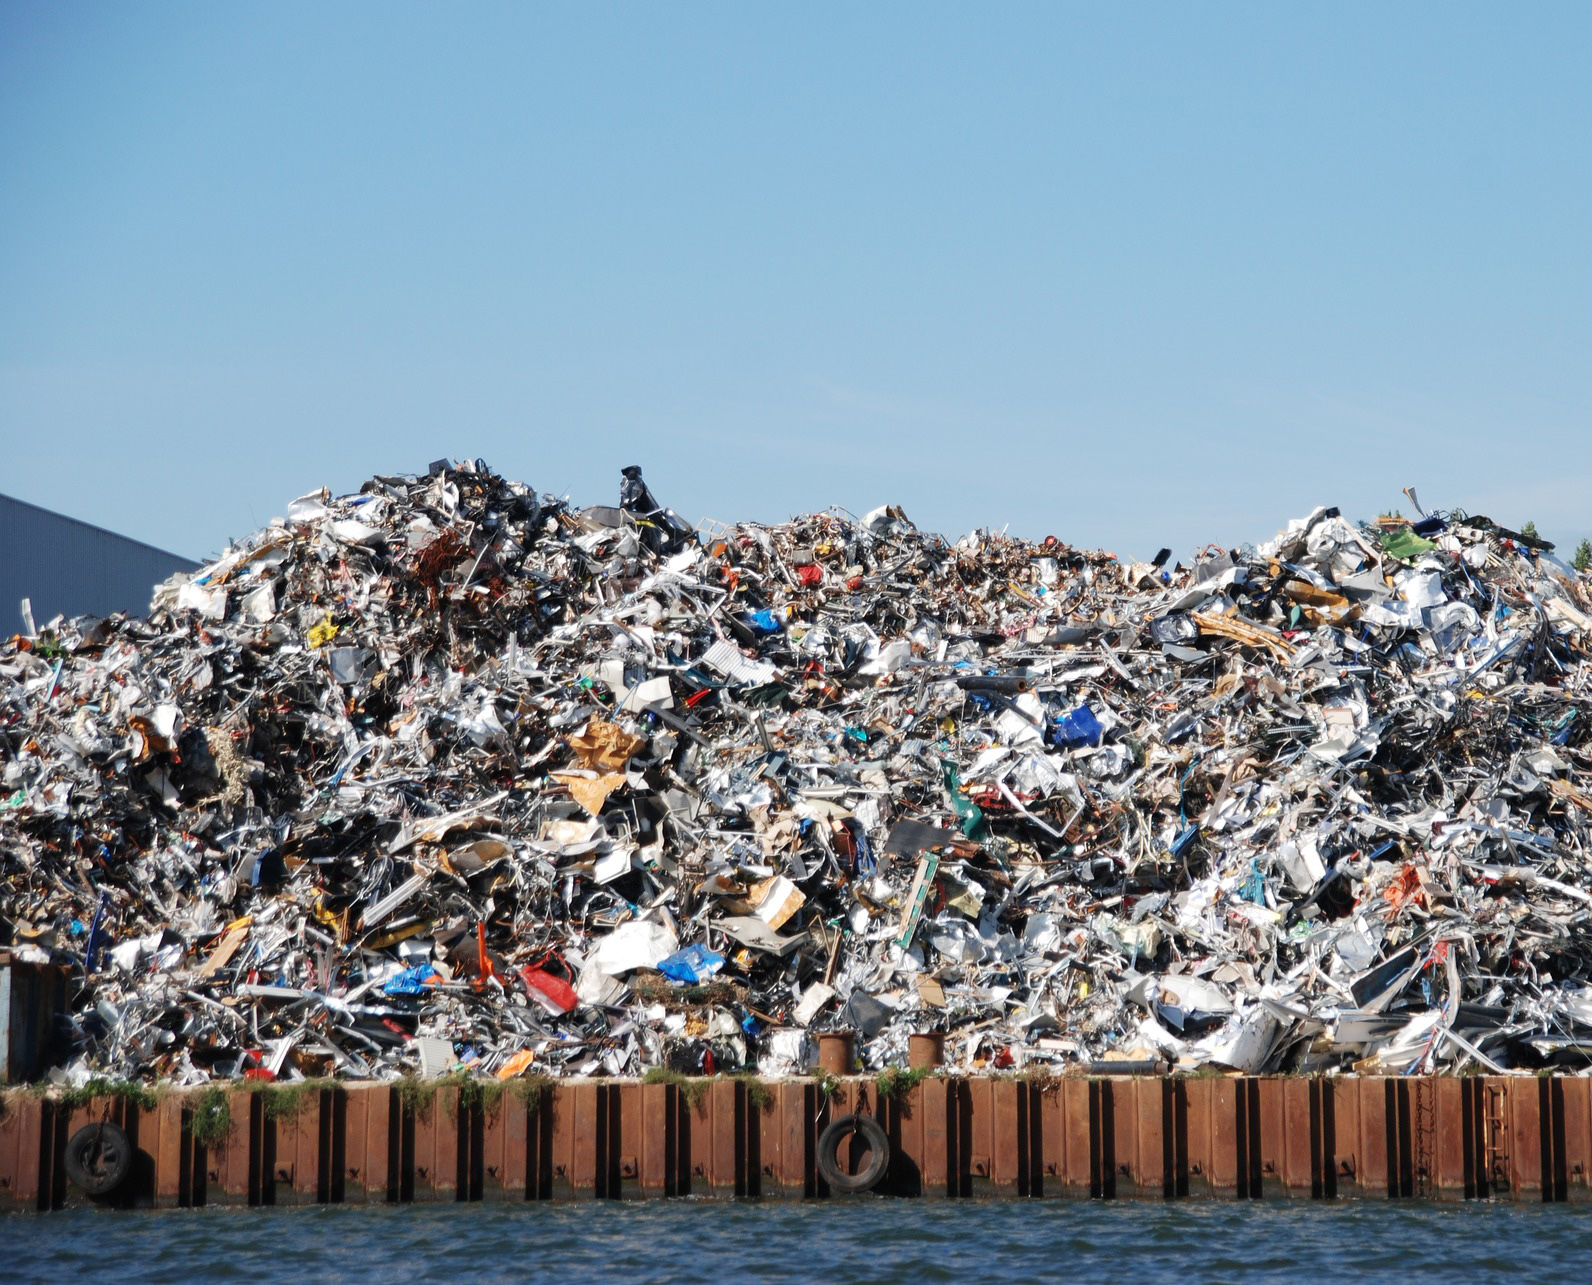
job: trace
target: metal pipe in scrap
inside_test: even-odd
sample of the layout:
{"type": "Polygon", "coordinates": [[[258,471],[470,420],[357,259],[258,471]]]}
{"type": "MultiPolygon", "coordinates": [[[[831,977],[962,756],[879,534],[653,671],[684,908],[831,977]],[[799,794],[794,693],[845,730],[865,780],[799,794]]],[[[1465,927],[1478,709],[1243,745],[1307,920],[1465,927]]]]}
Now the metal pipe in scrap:
{"type": "Polygon", "coordinates": [[[987,692],[1003,694],[1023,694],[1031,690],[1031,682],[1027,677],[1010,675],[973,675],[969,676],[959,676],[954,680],[960,689],[971,692],[987,692]]]}

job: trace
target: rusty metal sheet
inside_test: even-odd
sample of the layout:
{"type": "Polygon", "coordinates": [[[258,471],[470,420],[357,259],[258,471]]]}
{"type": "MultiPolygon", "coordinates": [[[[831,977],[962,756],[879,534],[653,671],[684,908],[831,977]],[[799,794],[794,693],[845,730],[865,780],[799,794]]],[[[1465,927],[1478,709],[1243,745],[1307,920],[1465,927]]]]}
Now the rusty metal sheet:
{"type": "Polygon", "coordinates": [[[40,1141],[44,1126],[43,1116],[49,1108],[43,1101],[14,1094],[9,1097],[0,1116],[0,1210],[31,1210],[36,1208],[40,1189],[40,1141]]]}
{"type": "Polygon", "coordinates": [[[46,1109],[41,1121],[38,1209],[59,1209],[63,1207],[68,1193],[68,1184],[64,1170],[64,1147],[77,1128],[87,1121],[89,1113],[85,1107],[71,1108],[54,1104],[46,1109]]]}
{"type": "Polygon", "coordinates": [[[1186,1113],[1186,1126],[1183,1132],[1187,1178],[1187,1194],[1194,1196],[1213,1194],[1214,1123],[1215,1081],[1208,1079],[1184,1079],[1181,1084],[1186,1113]]]}
{"type": "Polygon", "coordinates": [[[750,1145],[755,1151],[748,1164],[755,1160],[755,1180],[757,1193],[761,1196],[778,1196],[784,1194],[782,1157],[785,1134],[785,1126],[781,1084],[764,1082],[763,1087],[767,1099],[760,1105],[752,1101],[753,1093],[748,1089],[749,1129],[752,1135],[750,1145]]]}
{"type": "Polygon", "coordinates": [[[154,1151],[158,1144],[157,1109],[147,1111],[124,1098],[118,1105],[114,1116],[128,1137],[133,1149],[133,1162],[128,1178],[109,1199],[118,1208],[148,1207],[153,1197],[156,1160],[154,1151]]]}
{"type": "Polygon", "coordinates": [[[63,1149],[69,1136],[70,1111],[55,1104],[45,1103],[38,1119],[39,1134],[36,1140],[37,1186],[35,1196],[35,1208],[42,1211],[61,1207],[65,1189],[63,1149]]]}
{"type": "Polygon", "coordinates": [[[513,1095],[505,1091],[492,1102],[483,1101],[478,1107],[472,1121],[470,1180],[469,1199],[474,1200],[501,1200],[506,1145],[505,1124],[509,1104],[513,1095]]]}
{"type": "Polygon", "coordinates": [[[1351,1156],[1355,1145],[1353,1130],[1358,1127],[1357,1101],[1346,1108],[1347,1086],[1342,1079],[1324,1076],[1321,1081],[1322,1125],[1322,1175],[1325,1186],[1324,1194],[1330,1198],[1353,1195],[1356,1189],[1351,1156]]]}
{"type": "Polygon", "coordinates": [[[483,1147],[483,1199],[521,1201],[527,1197],[529,1113],[523,1097],[511,1089],[502,1095],[497,1107],[485,1123],[483,1147]]]}
{"type": "Polygon", "coordinates": [[[324,1167],[330,1158],[330,1140],[327,1135],[333,1115],[332,1100],[336,1095],[332,1090],[311,1095],[305,1109],[296,1117],[297,1135],[295,1150],[294,1188],[299,1203],[310,1204],[329,1200],[329,1185],[324,1167]]]}
{"type": "Polygon", "coordinates": [[[642,1112],[642,1085],[633,1082],[612,1084],[609,1089],[609,1145],[612,1178],[617,1179],[609,1193],[614,1198],[639,1196],[641,1192],[641,1173],[642,1153],[645,1142],[642,1112]]]}
{"type": "Polygon", "coordinates": [[[208,1150],[207,1192],[209,1203],[244,1204],[249,1199],[252,1155],[251,1110],[255,1105],[252,1094],[246,1091],[234,1091],[229,1096],[229,1126],[224,1139],[208,1150]]]}
{"type": "Polygon", "coordinates": [[[366,1165],[371,1102],[378,1096],[386,1092],[385,1088],[375,1089],[368,1086],[360,1086],[348,1089],[344,1095],[343,1124],[343,1160],[341,1176],[342,1202],[360,1204],[381,1199],[381,1191],[371,1189],[371,1185],[382,1180],[367,1174],[366,1165]]]}
{"type": "Polygon", "coordinates": [[[1513,1194],[1512,1181],[1510,1102],[1513,1082],[1510,1077],[1487,1076],[1480,1078],[1479,1124],[1481,1135],[1482,1179],[1486,1187],[1486,1194],[1493,1197],[1506,1197],[1513,1194]]]}
{"type": "Polygon", "coordinates": [[[1319,1189],[1319,1106],[1312,1110],[1312,1093],[1319,1095],[1319,1086],[1308,1079],[1262,1081],[1262,1103],[1264,1117],[1267,1084],[1273,1085],[1280,1092],[1279,1115],[1279,1138],[1274,1142],[1263,1134],[1263,1169],[1271,1156],[1284,1193],[1290,1197],[1309,1197],[1319,1189]]]}
{"type": "Polygon", "coordinates": [[[694,1104],[688,1100],[685,1094],[677,1091],[674,1095],[671,1122],[671,1159],[670,1188],[673,1195],[686,1195],[705,1190],[709,1123],[705,1095],[694,1104]]]}
{"type": "Polygon", "coordinates": [[[613,1083],[600,1083],[597,1092],[597,1141],[595,1194],[600,1198],[618,1198],[621,1193],[619,1174],[619,1150],[623,1135],[623,1122],[619,1112],[619,1096],[613,1083]]]}
{"type": "Polygon", "coordinates": [[[320,1154],[319,1131],[323,1094],[311,1093],[304,1100],[299,1110],[281,1115],[276,1120],[276,1154],[272,1177],[276,1185],[275,1200],[277,1204],[313,1204],[317,1199],[320,1154]]]}
{"type": "Polygon", "coordinates": [[[156,1161],[154,1150],[158,1145],[157,1110],[146,1111],[127,1099],[122,1099],[113,1106],[112,1118],[126,1133],[134,1152],[128,1179],[107,1199],[115,1208],[149,1207],[153,1198],[156,1161]]]}
{"type": "Polygon", "coordinates": [[[24,1181],[25,1168],[19,1155],[22,1112],[32,1107],[32,1103],[25,1103],[17,1094],[0,1101],[0,1212],[8,1212],[22,1207],[17,1200],[17,1191],[24,1181]]]}
{"type": "Polygon", "coordinates": [[[175,1097],[166,1097],[156,1105],[152,1129],[146,1128],[146,1137],[153,1139],[149,1148],[154,1158],[152,1202],[156,1207],[172,1207],[189,1203],[191,1178],[184,1154],[191,1142],[183,1123],[184,1101],[175,1097]]]}
{"type": "Polygon", "coordinates": [[[562,1175],[555,1172],[555,1122],[568,1112],[568,1104],[556,1086],[547,1085],[527,1107],[527,1133],[526,1140],[528,1168],[527,1199],[552,1199],[556,1194],[567,1195],[567,1164],[562,1175]]]}
{"type": "Polygon", "coordinates": [[[484,1154],[486,1119],[489,1113],[479,1095],[472,1095],[474,1100],[466,1102],[461,1089],[452,1102],[456,1125],[453,1136],[456,1151],[454,1168],[455,1182],[454,1200],[463,1202],[481,1200],[484,1177],[484,1154]]]}
{"type": "Polygon", "coordinates": [[[968,1140],[968,1152],[963,1161],[965,1171],[971,1181],[971,1195],[992,1195],[992,1180],[995,1121],[993,1081],[982,1078],[964,1082],[961,1103],[964,1113],[963,1131],[968,1140]]]}
{"type": "MultiPolygon", "coordinates": [[[[1163,1199],[1170,1195],[1168,1146],[1171,1141],[1167,1125],[1169,1080],[1154,1078],[1118,1081],[1118,1087],[1128,1089],[1131,1097],[1131,1113],[1135,1120],[1132,1160],[1133,1195],[1146,1199],[1163,1199]]],[[[1119,1195],[1126,1194],[1121,1189],[1123,1177],[1119,1152],[1119,1195]]],[[[1125,1105],[1118,1094],[1119,1113],[1125,1105]]]]}
{"type": "Polygon", "coordinates": [[[714,1154],[714,1117],[710,1095],[704,1090],[693,1103],[686,1100],[685,1094],[681,1093],[678,1111],[687,1121],[689,1144],[689,1156],[687,1166],[690,1189],[693,1194],[708,1194],[713,1190],[714,1154]]]}
{"type": "Polygon", "coordinates": [[[1065,1079],[1060,1086],[1061,1112],[1061,1126],[1056,1143],[1059,1176],[1065,1194],[1086,1197],[1090,1194],[1092,1145],[1090,1119],[1090,1085],[1082,1079],[1065,1079]]]}
{"type": "Polygon", "coordinates": [[[1117,1129],[1115,1121],[1115,1097],[1110,1080],[1090,1080],[1091,1197],[1114,1199],[1117,1193],[1118,1158],[1116,1153],[1117,1141],[1117,1129]]]}
{"type": "Polygon", "coordinates": [[[913,1108],[917,1126],[912,1136],[916,1150],[913,1157],[921,1176],[921,1187],[923,1195],[943,1198],[954,1193],[950,1184],[947,1116],[950,1087],[944,1079],[932,1078],[921,1082],[913,1094],[913,1108]]]}
{"type": "Polygon", "coordinates": [[[1592,1200],[1592,1081],[1578,1077],[1560,1077],[1558,1082],[1562,1095],[1561,1107],[1563,1126],[1564,1165],[1566,1184],[1566,1198],[1573,1201],[1592,1200]]]}
{"type": "Polygon", "coordinates": [[[1451,1078],[1440,1078],[1433,1082],[1434,1123],[1432,1187],[1434,1197],[1442,1199],[1462,1199],[1465,1194],[1468,1144],[1462,1082],[1451,1078]]]}
{"type": "Polygon", "coordinates": [[[1170,1107],[1169,1126],[1172,1132],[1169,1149],[1171,1196],[1175,1198],[1186,1198],[1190,1195],[1188,1082],[1180,1076],[1168,1085],[1171,1100],[1170,1107]]]}
{"type": "Polygon", "coordinates": [[[946,1110],[947,1146],[947,1195],[960,1198],[972,1195],[973,1183],[971,1168],[971,1155],[973,1146],[971,1092],[969,1082],[960,1079],[948,1082],[946,1110]]]}
{"type": "Polygon", "coordinates": [[[598,1161],[597,1148],[598,1126],[598,1087],[595,1083],[584,1082],[571,1085],[564,1091],[569,1109],[568,1141],[569,1157],[569,1181],[574,1194],[581,1196],[595,1195],[598,1161]]]}
{"type": "Polygon", "coordinates": [[[1108,1186],[1105,1194],[1113,1198],[1137,1195],[1139,1181],[1138,1160],[1138,1119],[1133,1088],[1134,1080],[1106,1079],[1101,1081],[1101,1160],[1102,1176],[1108,1186]]]}
{"type": "Polygon", "coordinates": [[[707,1152],[706,1180],[711,1190],[717,1195],[733,1195],[741,1179],[737,1143],[737,1084],[719,1078],[710,1085],[705,1102],[710,1119],[711,1142],[707,1152]]]}
{"type": "MultiPolygon", "coordinates": [[[[1282,1177],[1287,1138],[1283,1108],[1282,1081],[1268,1077],[1249,1080],[1251,1175],[1253,1184],[1255,1163],[1258,1158],[1260,1194],[1268,1196],[1285,1195],[1282,1177]]],[[[1250,1196],[1258,1194],[1252,1188],[1250,1196]]]]}
{"type": "Polygon", "coordinates": [[[783,1107],[782,1086],[779,1082],[763,1081],[763,1087],[767,1096],[766,1103],[760,1107],[748,1100],[748,1108],[751,1121],[750,1127],[755,1134],[758,1191],[761,1196],[777,1198],[785,1194],[783,1182],[783,1151],[785,1139],[785,1119],[783,1107]]]}
{"type": "MultiPolygon", "coordinates": [[[[412,1158],[407,1187],[410,1201],[431,1204],[439,1199],[438,1185],[437,1138],[439,1131],[453,1128],[453,1124],[437,1099],[436,1089],[428,1089],[424,1098],[412,1113],[412,1146],[406,1148],[412,1158]]],[[[405,1128],[411,1127],[406,1119],[405,1128]]]]}
{"type": "Polygon", "coordinates": [[[900,1196],[917,1196],[922,1194],[923,1176],[920,1163],[922,1126],[922,1086],[918,1085],[907,1091],[892,1097],[879,1096],[875,1113],[885,1131],[890,1149],[889,1167],[879,1190],[900,1196]]]}
{"type": "Polygon", "coordinates": [[[1564,1077],[1556,1075],[1547,1080],[1546,1093],[1550,1100],[1552,1161],[1544,1166],[1544,1192],[1557,1202],[1568,1199],[1568,1186],[1565,1081],[1564,1077]]]}
{"type": "Polygon", "coordinates": [[[1064,1194],[1064,1132],[1065,1128],[1063,1083],[1055,1080],[1036,1083],[1034,1108],[1037,1116],[1037,1153],[1034,1160],[1035,1188],[1031,1194],[1038,1196],[1053,1196],[1064,1194]]]}
{"type": "Polygon", "coordinates": [[[337,1104],[342,1095],[342,1089],[327,1089],[311,1098],[308,1109],[299,1115],[299,1138],[295,1172],[296,1186],[302,1204],[323,1204],[331,1200],[331,1160],[334,1151],[336,1128],[342,1117],[337,1104]]]}
{"type": "Polygon", "coordinates": [[[1466,1198],[1484,1198],[1489,1188],[1484,1122],[1486,1098],[1485,1086],[1479,1078],[1471,1077],[1462,1081],[1459,1087],[1463,1137],[1464,1194],[1466,1198]]]}
{"type": "Polygon", "coordinates": [[[320,1174],[324,1194],[321,1198],[332,1203],[342,1203],[345,1197],[345,1171],[347,1163],[347,1124],[348,1094],[345,1086],[339,1085],[326,1095],[326,1113],[322,1120],[320,1174]]]}
{"type": "Polygon", "coordinates": [[[774,1171],[777,1166],[781,1120],[777,1111],[777,1096],[766,1083],[748,1081],[740,1086],[738,1109],[742,1116],[740,1134],[742,1186],[737,1194],[760,1199],[766,1190],[774,1189],[774,1171]]]}
{"type": "Polygon", "coordinates": [[[105,1118],[120,1123],[119,1104],[97,1100],[87,1104],[68,1108],[58,1106],[53,1113],[54,1133],[43,1142],[49,1158],[49,1185],[44,1192],[45,1204],[50,1209],[60,1209],[69,1204],[80,1205],[86,1201],[85,1194],[67,1179],[61,1157],[64,1144],[81,1128],[105,1118]]]}
{"type": "Polygon", "coordinates": [[[1211,1082],[1211,1121],[1209,1169],[1210,1183],[1215,1193],[1226,1196],[1236,1194],[1239,1180],[1239,1130],[1238,1117],[1243,1081],[1231,1077],[1211,1082]]]}
{"type": "Polygon", "coordinates": [[[1430,1076],[1407,1078],[1407,1106],[1410,1152],[1409,1163],[1411,1194],[1419,1199],[1430,1199],[1436,1196],[1435,1181],[1438,1145],[1435,1078],[1430,1076]]]}
{"type": "Polygon", "coordinates": [[[763,1143],[768,1117],[772,1114],[773,1098],[758,1082],[749,1081],[737,1084],[736,1103],[737,1118],[736,1130],[738,1166],[737,1195],[754,1199],[761,1196],[764,1177],[763,1143]]]}
{"type": "Polygon", "coordinates": [[[464,1137],[468,1129],[468,1112],[461,1106],[459,1089],[439,1088],[436,1092],[436,1103],[434,1110],[438,1123],[433,1133],[434,1157],[434,1187],[437,1201],[451,1201],[465,1199],[468,1194],[467,1185],[462,1188],[459,1179],[460,1158],[468,1155],[464,1137]]]}
{"type": "Polygon", "coordinates": [[[808,1118],[816,1108],[812,1100],[817,1090],[801,1082],[786,1081],[778,1085],[779,1140],[774,1181],[764,1192],[775,1189],[783,1196],[795,1198],[807,1194],[810,1188],[807,1139],[809,1123],[808,1118]]]}
{"type": "MultiPolygon", "coordinates": [[[[1104,1085],[1111,1098],[1111,1114],[1114,1124],[1115,1172],[1117,1198],[1138,1198],[1154,1187],[1158,1196],[1160,1158],[1158,1150],[1153,1164],[1148,1171],[1143,1168],[1140,1150],[1139,1079],[1118,1079],[1105,1080],[1104,1085]]],[[[1157,1109],[1156,1127],[1158,1132],[1159,1122],[1157,1109]]]]}
{"type": "Polygon", "coordinates": [[[1019,1194],[1019,1182],[1025,1145],[1019,1134],[1020,1118],[1027,1114],[1020,1108],[1019,1093],[1028,1086],[1010,1080],[989,1081],[989,1108],[991,1112],[991,1124],[989,1150],[991,1188],[996,1195],[1011,1196],[1019,1194]]]}
{"type": "Polygon", "coordinates": [[[1332,1101],[1335,1124],[1333,1147],[1336,1170],[1335,1174],[1337,1193],[1341,1198],[1364,1195],[1362,1169],[1363,1154],[1361,1102],[1361,1081],[1346,1077],[1332,1081],[1332,1101]]]}
{"type": "Polygon", "coordinates": [[[205,1149],[205,1170],[206,1200],[208,1204],[239,1204],[247,1195],[247,1155],[249,1143],[248,1115],[250,1094],[232,1090],[227,1098],[228,1126],[223,1136],[205,1149]]]}
{"type": "Polygon", "coordinates": [[[626,1109],[637,1112],[627,1123],[626,1134],[638,1137],[639,1189],[647,1195],[664,1195],[668,1178],[669,1140],[668,1135],[669,1096],[673,1086],[661,1084],[637,1085],[638,1093],[626,1102],[626,1109]]]}
{"type": "Polygon", "coordinates": [[[814,1118],[806,1136],[810,1183],[810,1194],[816,1198],[828,1198],[832,1193],[817,1166],[817,1142],[829,1123],[847,1110],[845,1084],[841,1083],[829,1092],[817,1091],[814,1100],[814,1118]]]}
{"type": "Polygon", "coordinates": [[[425,1097],[411,1108],[402,1109],[401,1162],[400,1190],[403,1198],[420,1203],[429,1203],[437,1200],[436,1179],[436,1134],[440,1126],[450,1126],[436,1100],[436,1090],[428,1090],[425,1097]]]}
{"type": "Polygon", "coordinates": [[[401,1110],[396,1089],[371,1089],[367,1095],[363,1174],[368,1200],[392,1202],[397,1200],[400,1179],[399,1168],[399,1152],[395,1135],[401,1127],[401,1110]]]}
{"type": "Polygon", "coordinates": [[[1383,1077],[1360,1079],[1360,1185],[1362,1194],[1369,1197],[1388,1197],[1396,1189],[1398,1161],[1396,1117],[1389,1112],[1389,1089],[1392,1082],[1383,1077]]]}
{"type": "Polygon", "coordinates": [[[575,1194],[574,1180],[576,1171],[576,1123],[577,1097],[572,1086],[557,1085],[547,1090],[547,1103],[542,1116],[536,1124],[540,1135],[544,1130],[548,1141],[543,1145],[547,1155],[548,1197],[556,1199],[569,1198],[575,1194]]]}
{"type": "Polygon", "coordinates": [[[1520,1081],[1509,1085],[1508,1106],[1509,1165],[1510,1187],[1517,1199],[1538,1200],[1543,1198],[1543,1162],[1542,1113],[1539,1101],[1540,1083],[1535,1081],[1520,1081]]]}

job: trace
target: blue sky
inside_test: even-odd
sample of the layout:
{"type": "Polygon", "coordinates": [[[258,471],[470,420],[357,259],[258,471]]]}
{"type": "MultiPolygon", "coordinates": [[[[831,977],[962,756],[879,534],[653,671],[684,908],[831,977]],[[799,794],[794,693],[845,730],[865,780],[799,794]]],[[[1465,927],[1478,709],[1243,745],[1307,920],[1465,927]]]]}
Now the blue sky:
{"type": "Polygon", "coordinates": [[[620,466],[640,462],[659,497],[690,518],[777,520],[801,510],[900,502],[920,525],[954,534],[982,524],[1140,555],[1261,539],[1318,503],[1373,517],[1414,484],[1427,506],[1460,507],[1570,543],[1591,532],[1587,425],[1592,408],[1592,4],[717,4],[71,3],[7,0],[0,17],[0,490],[198,557],[267,520],[297,494],[465,455],[582,503],[613,502],[620,466]]]}

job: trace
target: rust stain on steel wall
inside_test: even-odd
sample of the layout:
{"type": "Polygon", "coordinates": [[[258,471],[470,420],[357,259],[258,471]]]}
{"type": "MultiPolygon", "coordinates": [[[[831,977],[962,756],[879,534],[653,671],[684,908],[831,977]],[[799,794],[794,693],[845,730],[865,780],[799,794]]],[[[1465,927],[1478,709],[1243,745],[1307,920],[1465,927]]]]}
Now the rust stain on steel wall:
{"type": "Polygon", "coordinates": [[[776,1087],[779,1103],[779,1154],[776,1161],[778,1194],[793,1199],[810,1197],[814,1194],[816,1175],[816,1137],[815,1126],[823,1095],[815,1083],[783,1082],[776,1087]]]}
{"type": "Polygon", "coordinates": [[[952,1087],[944,1079],[930,1079],[919,1084],[914,1092],[914,1111],[918,1118],[918,1132],[914,1135],[920,1147],[916,1157],[924,1195],[943,1198],[953,1194],[954,1181],[951,1168],[951,1113],[954,1109],[952,1087]]]}
{"type": "Polygon", "coordinates": [[[44,1105],[11,1098],[0,1113],[0,1212],[37,1209],[40,1162],[40,1134],[44,1105]]]}
{"type": "Polygon", "coordinates": [[[1213,1105],[1215,1085],[1210,1079],[1182,1081],[1180,1085],[1185,1123],[1182,1131],[1185,1147],[1183,1169],[1186,1176],[1180,1195],[1209,1196],[1216,1194],[1213,1169],[1214,1141],[1213,1105]]]}

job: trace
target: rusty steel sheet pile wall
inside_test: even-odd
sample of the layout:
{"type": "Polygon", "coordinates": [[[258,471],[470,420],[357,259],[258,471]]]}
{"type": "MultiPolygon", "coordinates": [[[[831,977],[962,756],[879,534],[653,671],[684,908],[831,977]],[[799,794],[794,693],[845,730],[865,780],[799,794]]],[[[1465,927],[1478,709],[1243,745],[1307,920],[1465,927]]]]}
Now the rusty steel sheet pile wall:
{"type": "Polygon", "coordinates": [[[1504,1199],[1551,1202],[1592,1200],[1592,1081],[1577,1078],[1478,1077],[1466,1078],[930,1078],[893,1097],[869,1079],[781,1081],[730,1078],[674,1083],[587,1080],[551,1085],[538,1094],[487,1099],[452,1087],[323,1087],[276,1109],[269,1093],[231,1092],[225,1132],[208,1146],[194,1137],[195,1098],[170,1095],[148,1105],[118,1097],[71,1105],[22,1093],[7,1096],[0,1119],[0,1211],[44,1211],[92,1202],[69,1179],[63,1160],[68,1141],[82,1127],[108,1120],[125,1131],[135,1153],[127,1180],[96,1202],[120,1208],[655,1198],[793,1199],[834,1197],[818,1163],[819,1140],[831,1121],[854,1111],[877,1121],[889,1143],[889,1161],[876,1192],[900,1197],[1145,1199],[1504,1199]]]}

